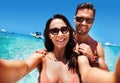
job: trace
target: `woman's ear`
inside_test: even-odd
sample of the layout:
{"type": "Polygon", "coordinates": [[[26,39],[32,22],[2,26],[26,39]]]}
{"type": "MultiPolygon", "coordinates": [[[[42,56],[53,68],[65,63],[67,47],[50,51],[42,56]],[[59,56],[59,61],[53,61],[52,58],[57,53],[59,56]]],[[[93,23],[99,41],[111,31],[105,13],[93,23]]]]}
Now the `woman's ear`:
{"type": "Polygon", "coordinates": [[[51,40],[51,35],[49,33],[49,37],[51,40]]]}

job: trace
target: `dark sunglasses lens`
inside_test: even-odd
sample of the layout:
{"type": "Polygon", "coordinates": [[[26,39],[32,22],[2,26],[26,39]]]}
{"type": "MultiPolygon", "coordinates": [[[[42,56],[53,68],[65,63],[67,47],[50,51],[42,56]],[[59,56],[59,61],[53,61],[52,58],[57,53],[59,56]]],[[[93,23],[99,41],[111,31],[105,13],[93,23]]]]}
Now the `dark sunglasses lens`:
{"type": "Polygon", "coordinates": [[[57,35],[59,33],[59,29],[55,28],[51,29],[50,28],[50,32],[55,35],[57,35]]]}
{"type": "Polygon", "coordinates": [[[76,17],[76,21],[79,22],[83,22],[84,20],[89,24],[93,23],[94,19],[92,18],[88,18],[80,17],[76,17]]]}
{"type": "Polygon", "coordinates": [[[67,27],[62,27],[61,30],[62,33],[65,34],[69,31],[69,28],[67,27]]]}
{"type": "Polygon", "coordinates": [[[94,19],[92,18],[88,18],[87,17],[86,22],[90,24],[93,23],[94,19]]]}
{"type": "Polygon", "coordinates": [[[76,21],[79,22],[83,22],[84,20],[84,18],[82,17],[76,17],[76,21]]]}

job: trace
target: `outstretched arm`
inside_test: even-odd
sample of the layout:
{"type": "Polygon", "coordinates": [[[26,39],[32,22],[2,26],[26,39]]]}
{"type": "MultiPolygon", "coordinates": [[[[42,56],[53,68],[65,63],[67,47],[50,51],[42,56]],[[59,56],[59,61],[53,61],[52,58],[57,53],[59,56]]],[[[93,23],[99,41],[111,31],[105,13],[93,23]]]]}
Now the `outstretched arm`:
{"type": "Polygon", "coordinates": [[[38,64],[39,64],[42,58],[42,56],[43,58],[45,54],[43,53],[44,54],[40,53],[42,54],[38,53],[33,53],[28,59],[24,61],[22,60],[13,60],[9,61],[9,60],[0,59],[0,83],[11,83],[12,82],[13,83],[19,80],[20,79],[35,68],[37,65],[38,64]]]}
{"type": "Polygon", "coordinates": [[[79,56],[78,59],[79,70],[81,75],[81,80],[82,78],[83,83],[115,83],[114,74],[111,73],[97,68],[95,67],[91,67],[89,64],[88,60],[86,56],[79,56]]]}
{"type": "Polygon", "coordinates": [[[42,50],[38,50],[30,56],[26,61],[25,59],[25,63],[26,63],[28,68],[27,71],[28,72],[29,72],[35,68],[42,60],[42,58],[46,55],[46,51],[42,50]]]}
{"type": "Polygon", "coordinates": [[[11,61],[2,59],[0,59],[0,83],[14,83],[15,82],[23,76],[24,76],[24,75],[27,71],[27,65],[24,61],[20,60],[15,60],[11,61]]]}

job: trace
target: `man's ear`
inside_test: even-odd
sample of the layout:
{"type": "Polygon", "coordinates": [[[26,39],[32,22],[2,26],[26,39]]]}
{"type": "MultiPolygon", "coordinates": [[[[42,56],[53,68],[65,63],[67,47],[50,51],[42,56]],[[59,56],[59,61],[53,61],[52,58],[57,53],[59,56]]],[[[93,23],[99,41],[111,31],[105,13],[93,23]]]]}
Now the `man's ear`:
{"type": "Polygon", "coordinates": [[[74,21],[76,24],[76,20],[74,15],[74,21]]]}

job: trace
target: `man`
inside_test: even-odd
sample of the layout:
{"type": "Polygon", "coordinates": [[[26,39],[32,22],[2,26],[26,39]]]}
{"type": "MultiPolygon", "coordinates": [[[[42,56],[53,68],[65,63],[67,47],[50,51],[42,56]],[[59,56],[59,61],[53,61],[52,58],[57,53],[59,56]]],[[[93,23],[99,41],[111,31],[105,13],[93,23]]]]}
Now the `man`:
{"type": "Polygon", "coordinates": [[[82,53],[84,55],[88,57],[90,65],[93,66],[99,67],[100,68],[104,70],[108,70],[108,68],[104,60],[104,51],[101,44],[93,39],[94,38],[90,37],[88,33],[89,33],[89,31],[91,28],[94,22],[95,16],[95,10],[92,4],[90,3],[81,3],[83,4],[79,4],[77,7],[74,19],[76,25],[76,29],[75,38],[77,43],[76,48],[78,53],[82,53]]]}

